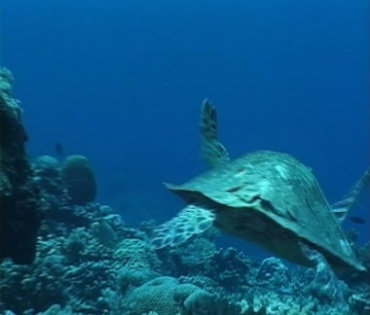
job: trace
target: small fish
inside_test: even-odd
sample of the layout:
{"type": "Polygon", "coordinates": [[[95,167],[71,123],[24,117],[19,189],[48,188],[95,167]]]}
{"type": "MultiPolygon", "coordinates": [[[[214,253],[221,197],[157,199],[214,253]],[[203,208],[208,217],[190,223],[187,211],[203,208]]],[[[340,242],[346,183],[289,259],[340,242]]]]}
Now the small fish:
{"type": "Polygon", "coordinates": [[[350,219],[348,220],[350,220],[355,223],[358,224],[365,224],[366,222],[366,220],[360,217],[356,216],[352,216],[348,218],[350,219]]]}
{"type": "Polygon", "coordinates": [[[56,142],[54,143],[54,147],[55,153],[59,156],[63,156],[64,154],[64,149],[62,145],[58,142],[56,142]]]}

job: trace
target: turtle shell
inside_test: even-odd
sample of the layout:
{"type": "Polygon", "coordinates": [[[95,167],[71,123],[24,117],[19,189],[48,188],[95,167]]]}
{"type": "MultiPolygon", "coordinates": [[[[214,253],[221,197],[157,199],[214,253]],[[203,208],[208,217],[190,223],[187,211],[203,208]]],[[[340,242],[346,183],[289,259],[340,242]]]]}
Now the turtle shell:
{"type": "Polygon", "coordinates": [[[300,246],[301,242],[308,244],[322,253],[334,268],[353,267],[358,270],[364,270],[363,266],[359,263],[352,250],[318,183],[311,170],[293,157],[287,154],[269,151],[257,151],[225,164],[221,167],[213,169],[199,176],[180,186],[167,185],[168,188],[178,194],[189,204],[196,204],[214,211],[217,216],[215,225],[229,233],[254,242],[271,251],[291,261],[304,265],[310,266],[314,263],[303,254],[300,246]]]}

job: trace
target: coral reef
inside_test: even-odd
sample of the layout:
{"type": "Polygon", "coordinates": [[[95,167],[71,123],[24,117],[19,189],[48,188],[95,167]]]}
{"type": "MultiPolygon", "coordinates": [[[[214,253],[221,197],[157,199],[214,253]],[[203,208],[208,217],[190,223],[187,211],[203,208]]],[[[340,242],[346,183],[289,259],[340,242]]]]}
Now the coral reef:
{"type": "MultiPolygon", "coordinates": [[[[11,97],[11,74],[3,69],[0,72],[0,108],[5,124],[1,124],[2,131],[1,146],[0,195],[3,215],[1,224],[2,260],[0,267],[0,314],[13,315],[249,315],[370,315],[369,273],[345,273],[340,281],[332,272],[324,259],[318,258],[317,269],[286,265],[281,259],[270,257],[260,261],[249,259],[249,253],[243,253],[235,248],[217,248],[215,240],[219,234],[213,231],[203,236],[195,236],[179,246],[156,250],[147,243],[156,226],[154,222],[142,222],[136,227],[127,226],[121,216],[108,206],[95,202],[96,184],[90,165],[86,164],[86,158],[78,157],[84,171],[71,172],[75,165],[66,172],[66,163],[61,163],[53,156],[40,156],[30,166],[24,149],[25,133],[20,122],[20,110],[18,102],[11,97]],[[41,210],[44,220],[40,228],[41,210]],[[25,266],[19,263],[34,262],[25,266]]],[[[369,243],[358,247],[354,240],[352,245],[364,266],[370,266],[369,243]]]]}
{"type": "Polygon", "coordinates": [[[13,77],[10,71],[4,68],[0,68],[0,115],[1,119],[0,130],[0,204],[1,212],[0,229],[1,233],[0,238],[0,260],[6,257],[11,258],[15,263],[24,264],[30,263],[34,260],[36,252],[36,243],[37,233],[41,223],[42,217],[41,203],[38,188],[33,178],[33,174],[27,156],[25,145],[28,139],[26,132],[22,124],[21,117],[22,112],[18,101],[12,97],[12,87],[13,77]]]}

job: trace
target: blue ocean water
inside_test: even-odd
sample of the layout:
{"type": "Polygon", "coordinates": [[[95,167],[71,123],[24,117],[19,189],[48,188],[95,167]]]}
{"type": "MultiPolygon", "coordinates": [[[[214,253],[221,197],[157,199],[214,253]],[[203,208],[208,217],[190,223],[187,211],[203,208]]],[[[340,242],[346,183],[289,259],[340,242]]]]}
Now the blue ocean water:
{"type": "MultiPolygon", "coordinates": [[[[29,152],[32,158],[45,154],[54,154],[54,142],[62,144],[66,155],[78,153],[88,157],[98,177],[100,202],[108,204],[123,215],[125,221],[132,224],[153,218],[160,222],[170,218],[184,206],[182,202],[163,187],[162,182],[181,183],[207,169],[200,156],[198,125],[201,101],[208,96],[218,109],[221,139],[233,157],[258,149],[270,149],[291,153],[313,169],[329,199],[335,202],[347,192],[368,166],[370,153],[369,112],[369,4],[367,0],[349,1],[338,0],[302,1],[213,0],[163,1],[82,1],[36,1],[4,0],[2,4],[2,64],[10,68],[16,77],[15,94],[22,102],[25,124],[30,137],[29,152]]],[[[359,227],[350,221],[344,226],[361,231],[360,240],[368,240],[369,222],[359,227]]],[[[353,214],[367,218],[369,213],[369,197],[353,214]]]]}

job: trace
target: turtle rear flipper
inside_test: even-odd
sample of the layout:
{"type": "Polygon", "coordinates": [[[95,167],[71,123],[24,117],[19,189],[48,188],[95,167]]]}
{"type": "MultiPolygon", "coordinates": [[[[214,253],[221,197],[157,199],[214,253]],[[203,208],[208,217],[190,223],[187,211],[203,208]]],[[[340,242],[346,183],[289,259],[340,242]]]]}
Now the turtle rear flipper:
{"type": "Polygon", "coordinates": [[[226,149],[218,139],[217,128],[217,116],[216,109],[208,99],[204,99],[202,106],[200,128],[202,147],[202,154],[204,158],[211,167],[217,167],[226,163],[230,161],[228,153],[226,149]]]}
{"type": "Polygon", "coordinates": [[[154,231],[151,241],[151,246],[155,249],[160,249],[169,246],[171,247],[179,245],[185,242],[193,236],[204,232],[211,228],[215,219],[215,215],[212,211],[193,205],[189,205],[180,211],[177,216],[157,227],[154,231]]]}
{"type": "Polygon", "coordinates": [[[358,203],[367,187],[369,186],[370,182],[370,166],[357,182],[350,192],[347,195],[344,199],[337,202],[331,206],[333,212],[340,222],[343,222],[346,218],[350,210],[358,203]]]}
{"type": "Polygon", "coordinates": [[[310,285],[318,286],[319,284],[321,287],[321,292],[333,300],[337,300],[344,301],[344,294],[346,286],[343,281],[340,281],[333,270],[328,263],[323,254],[306,244],[302,243],[300,245],[303,254],[314,264],[315,272],[315,276],[310,285]]]}

